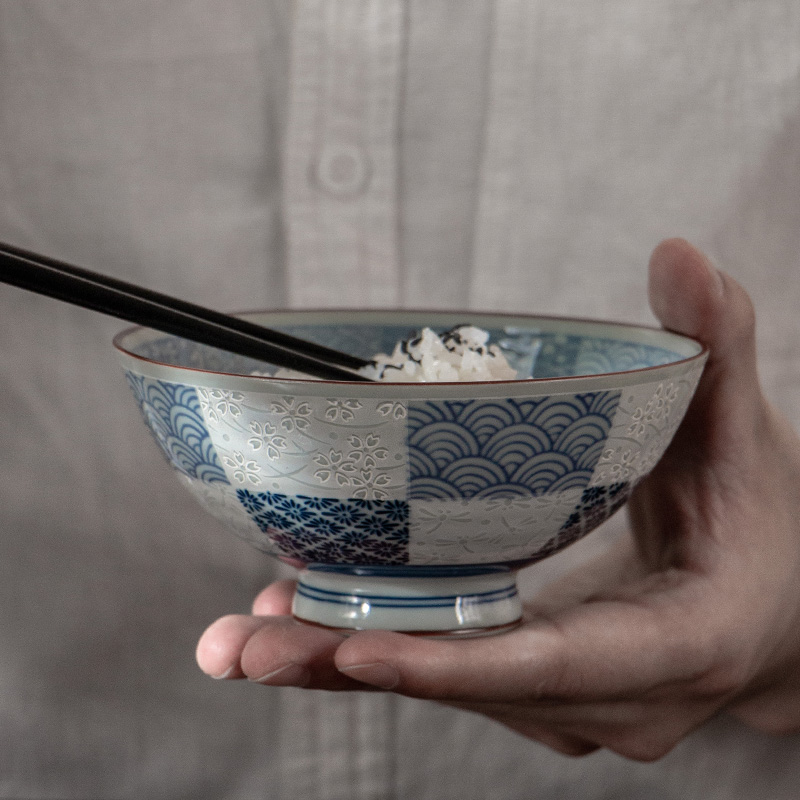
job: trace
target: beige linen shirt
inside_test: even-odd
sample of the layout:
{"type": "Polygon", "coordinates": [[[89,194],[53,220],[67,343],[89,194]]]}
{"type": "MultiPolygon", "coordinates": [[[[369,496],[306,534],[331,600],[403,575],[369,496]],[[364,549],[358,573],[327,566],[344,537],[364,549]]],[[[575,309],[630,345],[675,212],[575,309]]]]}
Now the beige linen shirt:
{"type": "MultiPolygon", "coordinates": [[[[759,310],[762,374],[770,397],[800,425],[800,333],[795,321],[800,293],[800,7],[795,0],[294,0],[0,0],[0,238],[215,307],[391,306],[504,309],[652,322],[646,303],[646,258],[662,236],[684,235],[704,247],[751,290],[759,310]]],[[[579,761],[566,759],[477,716],[393,696],[313,693],[208,680],[193,664],[194,643],[206,625],[223,613],[245,611],[256,592],[279,572],[275,564],[217,527],[178,486],[142,427],[109,343],[118,322],[17,290],[0,289],[0,798],[200,800],[315,800],[538,798],[719,800],[796,798],[800,775],[800,738],[760,735],[723,717],[706,725],[655,765],[633,764],[603,752],[579,761]]],[[[620,516],[607,529],[525,574],[531,591],[571,564],[593,554],[625,521],[620,516]]]]}

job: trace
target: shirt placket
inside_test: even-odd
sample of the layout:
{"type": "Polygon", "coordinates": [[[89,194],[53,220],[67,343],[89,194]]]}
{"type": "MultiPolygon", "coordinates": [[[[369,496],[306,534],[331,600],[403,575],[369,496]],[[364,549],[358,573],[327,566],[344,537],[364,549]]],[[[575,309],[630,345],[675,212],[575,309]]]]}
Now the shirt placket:
{"type": "Polygon", "coordinates": [[[487,112],[484,127],[484,144],[481,162],[474,239],[474,267],[471,274],[469,300],[473,307],[505,310],[508,302],[508,287],[513,285],[520,262],[524,257],[520,250],[520,232],[535,221],[520,218],[521,196],[525,189],[521,171],[520,157],[526,140],[533,134],[525,127],[524,104],[520,89],[521,77],[530,74],[530,50],[526,45],[526,35],[535,17],[537,3],[530,0],[505,0],[495,5],[487,112]]]}
{"type": "Polygon", "coordinates": [[[300,0],[294,4],[289,113],[284,152],[284,190],[288,301],[294,307],[361,306],[395,306],[401,297],[398,245],[398,122],[405,30],[403,3],[399,0],[300,0]]]}
{"type": "MultiPolygon", "coordinates": [[[[370,306],[395,306],[402,297],[398,248],[398,121],[405,33],[404,4],[399,0],[298,0],[294,3],[289,109],[284,150],[283,178],[287,297],[291,307],[370,306]]],[[[279,756],[280,796],[332,800],[384,800],[393,796],[394,755],[393,698],[376,694],[296,692],[283,692],[279,756]]]]}

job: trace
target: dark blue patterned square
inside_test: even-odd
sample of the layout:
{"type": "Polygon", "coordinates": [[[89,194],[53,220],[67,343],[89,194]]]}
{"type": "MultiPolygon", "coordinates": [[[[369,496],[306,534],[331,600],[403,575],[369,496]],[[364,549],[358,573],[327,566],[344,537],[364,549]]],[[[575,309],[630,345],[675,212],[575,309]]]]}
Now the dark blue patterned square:
{"type": "Polygon", "coordinates": [[[428,401],[408,404],[409,497],[413,499],[453,498],[526,497],[584,487],[590,480],[613,421],[621,393],[617,391],[524,400],[502,399],[462,401],[428,401]]]}
{"type": "Polygon", "coordinates": [[[284,554],[307,563],[387,565],[400,565],[408,562],[409,510],[407,502],[396,500],[335,499],[283,494],[272,492],[253,492],[239,488],[236,494],[243,507],[259,527],[284,554]]]}
{"type": "Polygon", "coordinates": [[[587,488],[583,493],[577,507],[564,523],[559,533],[561,537],[571,537],[576,534],[578,539],[592,530],[607,519],[625,504],[632,490],[630,482],[622,482],[607,486],[596,486],[587,488]]]}

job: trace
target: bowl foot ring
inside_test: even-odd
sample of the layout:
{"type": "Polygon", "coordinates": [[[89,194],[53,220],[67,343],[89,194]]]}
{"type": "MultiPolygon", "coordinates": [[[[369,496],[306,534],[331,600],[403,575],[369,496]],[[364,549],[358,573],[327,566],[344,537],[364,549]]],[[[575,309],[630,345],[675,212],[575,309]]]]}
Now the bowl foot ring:
{"type": "Polygon", "coordinates": [[[293,603],[293,614],[298,620],[345,633],[375,629],[399,631],[416,635],[443,638],[491,635],[512,629],[519,624],[522,613],[515,572],[505,568],[411,567],[357,567],[310,565],[300,573],[293,603]]]}

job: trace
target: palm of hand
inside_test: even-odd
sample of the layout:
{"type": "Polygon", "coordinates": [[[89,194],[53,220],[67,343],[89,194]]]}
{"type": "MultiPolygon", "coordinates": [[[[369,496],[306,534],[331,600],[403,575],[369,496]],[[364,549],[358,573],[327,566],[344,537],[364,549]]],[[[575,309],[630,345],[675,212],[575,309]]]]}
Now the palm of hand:
{"type": "Polygon", "coordinates": [[[651,259],[651,305],[665,326],[704,340],[712,350],[709,363],[687,417],[662,461],[628,502],[633,534],[617,548],[546,591],[527,608],[525,622],[511,633],[484,639],[436,641],[386,632],[362,632],[345,639],[334,633],[295,623],[289,615],[291,588],[285,581],[267,588],[254,603],[253,616],[227,616],[210,627],[198,645],[198,662],[207,673],[230,678],[248,677],[266,684],[331,689],[384,689],[476,711],[565,753],[582,754],[604,746],[633,759],[653,759],[665,753],[690,731],[726,706],[752,724],[771,730],[788,730],[800,722],[787,698],[796,699],[800,687],[786,677],[800,657],[800,592],[794,590],[800,559],[800,442],[790,426],[763,401],[756,373],[753,310],[745,291],[729,278],[722,278],[695,249],[678,239],[660,245],[651,259]]]}

